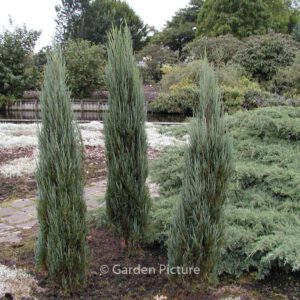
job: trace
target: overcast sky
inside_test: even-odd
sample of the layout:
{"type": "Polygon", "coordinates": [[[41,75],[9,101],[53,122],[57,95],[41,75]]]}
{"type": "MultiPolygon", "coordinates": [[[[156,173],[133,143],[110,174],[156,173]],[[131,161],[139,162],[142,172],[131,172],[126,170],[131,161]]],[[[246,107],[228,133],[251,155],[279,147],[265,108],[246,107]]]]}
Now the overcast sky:
{"type": "MultiPolygon", "coordinates": [[[[62,1],[59,0],[0,0],[0,31],[2,31],[3,27],[8,27],[8,16],[10,15],[15,25],[21,25],[25,23],[29,29],[42,30],[42,35],[38,41],[36,49],[38,49],[51,43],[52,38],[55,30],[55,19],[56,15],[54,7],[62,1]]],[[[162,29],[167,20],[169,20],[178,9],[184,7],[188,4],[189,0],[125,0],[148,25],[153,25],[158,29],[162,29]]]]}

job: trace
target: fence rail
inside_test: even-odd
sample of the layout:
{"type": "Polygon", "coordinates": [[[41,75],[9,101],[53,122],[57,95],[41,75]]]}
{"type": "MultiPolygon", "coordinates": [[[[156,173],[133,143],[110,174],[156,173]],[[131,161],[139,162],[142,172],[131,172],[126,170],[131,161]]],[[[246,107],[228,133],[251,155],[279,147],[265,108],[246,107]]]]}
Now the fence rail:
{"type": "MultiPolygon", "coordinates": [[[[100,112],[107,111],[108,109],[108,104],[106,98],[105,100],[95,99],[88,99],[78,100],[76,99],[72,101],[72,107],[74,111],[81,111],[100,112]]],[[[40,103],[38,99],[20,99],[22,100],[18,100],[12,104],[7,106],[6,109],[8,111],[40,111],[40,103]]]]}

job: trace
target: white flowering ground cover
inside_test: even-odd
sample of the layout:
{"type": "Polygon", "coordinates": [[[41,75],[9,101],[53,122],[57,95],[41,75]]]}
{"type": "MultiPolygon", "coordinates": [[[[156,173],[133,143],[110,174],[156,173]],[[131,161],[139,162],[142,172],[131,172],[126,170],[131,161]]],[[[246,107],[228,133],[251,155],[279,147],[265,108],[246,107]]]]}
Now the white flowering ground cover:
{"type": "Polygon", "coordinates": [[[34,173],[36,168],[36,156],[32,157],[24,157],[15,159],[7,163],[0,166],[0,174],[4,176],[5,177],[16,177],[25,175],[29,175],[34,173]]]}
{"type": "Polygon", "coordinates": [[[28,298],[32,296],[32,292],[38,290],[42,290],[38,286],[37,281],[23,270],[14,268],[9,268],[1,264],[0,265],[0,299],[4,298],[6,294],[11,295],[15,300],[24,299],[28,298]]]}
{"type": "MultiPolygon", "coordinates": [[[[0,123],[0,151],[4,152],[9,149],[28,147],[33,147],[36,149],[28,156],[6,161],[0,161],[0,175],[7,178],[33,174],[35,172],[38,153],[37,151],[38,139],[37,135],[40,124],[24,124],[0,123]]],[[[161,126],[147,123],[146,128],[148,138],[149,148],[153,150],[160,150],[164,147],[181,143],[183,142],[172,136],[166,134],[162,134],[160,131],[161,126]]],[[[83,140],[85,146],[96,147],[104,147],[104,143],[103,124],[99,122],[92,122],[85,124],[80,124],[79,127],[80,128],[83,140]]]]}
{"type": "MultiPolygon", "coordinates": [[[[31,124],[22,124],[4,123],[0,123],[0,148],[20,147],[37,146],[38,144],[37,133],[40,125],[35,123],[31,124]]],[[[87,146],[104,146],[103,124],[95,121],[90,123],[84,124],[80,124],[79,127],[81,131],[84,143],[87,146]]],[[[148,138],[149,146],[155,149],[163,147],[172,145],[180,141],[175,138],[174,137],[162,134],[160,132],[161,125],[154,125],[150,123],[146,123],[146,127],[148,138]]]]}

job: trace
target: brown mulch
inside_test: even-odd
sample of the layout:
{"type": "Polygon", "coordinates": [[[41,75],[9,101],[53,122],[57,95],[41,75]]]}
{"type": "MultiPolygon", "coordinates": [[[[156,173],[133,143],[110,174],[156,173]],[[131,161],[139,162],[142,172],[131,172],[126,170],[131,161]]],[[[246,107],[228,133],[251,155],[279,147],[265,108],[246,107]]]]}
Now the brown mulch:
{"type": "MultiPolygon", "coordinates": [[[[152,248],[144,249],[139,255],[130,257],[124,254],[120,239],[108,229],[106,227],[90,229],[88,240],[90,260],[86,286],[79,292],[74,292],[68,297],[63,296],[57,287],[50,287],[45,284],[45,275],[36,272],[34,268],[34,255],[33,246],[34,244],[32,236],[36,236],[37,227],[23,233],[23,243],[13,248],[5,247],[0,254],[0,263],[12,267],[14,266],[25,269],[38,280],[44,291],[34,295],[39,299],[48,299],[52,300],[67,299],[138,299],[154,299],[155,296],[167,296],[167,299],[214,300],[220,299],[218,290],[213,291],[209,294],[199,293],[192,293],[170,282],[166,274],[150,274],[146,275],[138,274],[122,275],[115,274],[111,271],[114,266],[119,266],[118,270],[126,268],[127,270],[131,267],[153,267],[157,269],[159,264],[167,264],[167,260],[165,250],[157,246],[152,248]],[[101,273],[103,266],[108,266],[110,271],[106,274],[101,273]]],[[[252,298],[242,296],[241,300],[248,300],[252,298]]],[[[229,288],[229,290],[236,291],[241,289],[229,288]]],[[[226,294],[228,290],[222,291],[226,294]]]]}
{"type": "Polygon", "coordinates": [[[6,178],[0,175],[0,202],[10,199],[21,198],[30,198],[36,196],[36,182],[34,176],[29,176],[16,177],[6,178]]]}
{"type": "Polygon", "coordinates": [[[283,299],[295,300],[299,299],[299,288],[296,292],[294,289],[297,285],[299,278],[291,277],[287,280],[287,276],[281,273],[275,273],[268,279],[264,281],[256,282],[252,279],[236,281],[232,279],[225,278],[221,279],[220,285],[206,293],[202,292],[191,292],[171,282],[165,273],[161,274],[160,273],[143,275],[144,274],[115,274],[111,271],[113,266],[120,266],[116,269],[129,270],[130,267],[153,267],[158,270],[158,265],[167,263],[166,251],[158,246],[144,249],[138,255],[130,257],[124,253],[120,240],[112,231],[105,227],[97,228],[91,228],[88,236],[90,262],[87,277],[87,282],[85,287],[80,291],[74,292],[68,297],[64,297],[57,287],[52,287],[45,284],[45,275],[36,272],[34,268],[34,237],[38,228],[33,229],[23,233],[23,243],[17,247],[8,249],[6,245],[0,253],[0,263],[4,264],[11,267],[15,265],[19,268],[24,268],[39,281],[43,291],[35,295],[38,299],[92,299],[154,299],[156,295],[168,297],[161,299],[196,300],[218,300],[231,296],[240,297],[241,300],[252,300],[283,299]],[[109,273],[102,274],[103,266],[108,266],[109,273]]]}
{"type": "Polygon", "coordinates": [[[12,160],[24,157],[32,157],[36,148],[37,147],[14,147],[12,148],[0,148],[0,165],[8,162],[12,160]]]}
{"type": "MultiPolygon", "coordinates": [[[[1,175],[0,176],[0,202],[12,198],[23,198],[34,197],[36,194],[36,183],[34,175],[29,175],[17,177],[13,177],[7,178],[1,175]]],[[[100,180],[106,176],[106,171],[104,150],[100,147],[91,147],[87,146],[85,149],[84,167],[85,171],[85,182],[87,185],[93,182],[100,180]]],[[[33,156],[34,150],[37,148],[33,147],[28,148],[17,148],[7,149],[0,151],[0,164],[8,163],[9,161],[26,156],[29,157],[33,156]]]]}
{"type": "Polygon", "coordinates": [[[84,161],[85,178],[86,184],[92,183],[96,180],[100,180],[106,176],[105,152],[103,148],[99,146],[95,147],[89,146],[85,146],[84,161]]]}
{"type": "MultiPolygon", "coordinates": [[[[1,175],[0,176],[0,202],[10,198],[17,197],[31,197],[36,194],[36,184],[34,176],[28,175],[29,176],[15,177],[7,178],[1,175]]],[[[6,148],[0,149],[0,165],[5,164],[13,160],[25,157],[33,157],[36,147],[14,147],[12,148],[6,148]]]]}
{"type": "MultiPolygon", "coordinates": [[[[0,202],[13,198],[27,198],[36,196],[36,183],[34,175],[29,175],[18,177],[7,178],[1,175],[0,176],[0,202]]],[[[105,151],[102,146],[85,146],[84,161],[85,179],[85,184],[88,185],[105,178],[106,176],[105,151]]],[[[5,149],[0,151],[0,165],[21,157],[32,157],[36,148],[34,147],[26,147],[24,148],[17,148],[5,149]]],[[[160,153],[160,150],[149,149],[148,156],[150,161],[156,159],[160,153]]]]}

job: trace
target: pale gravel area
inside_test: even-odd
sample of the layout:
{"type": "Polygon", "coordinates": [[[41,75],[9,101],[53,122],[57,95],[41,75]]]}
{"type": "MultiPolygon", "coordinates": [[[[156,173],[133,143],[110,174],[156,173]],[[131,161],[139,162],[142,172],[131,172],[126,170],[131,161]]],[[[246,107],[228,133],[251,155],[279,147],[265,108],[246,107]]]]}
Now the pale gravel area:
{"type": "Polygon", "coordinates": [[[8,268],[7,266],[0,264],[0,299],[4,298],[5,294],[11,294],[14,300],[26,299],[26,298],[32,297],[33,290],[34,291],[42,290],[38,286],[37,281],[23,270],[15,268],[8,268]]]}
{"type": "MultiPolygon", "coordinates": [[[[0,123],[0,148],[22,147],[37,146],[38,144],[37,134],[39,125],[35,124],[22,124],[4,123],[0,123]]],[[[86,146],[104,146],[103,124],[99,122],[93,122],[85,124],[78,124],[81,131],[83,140],[86,146]]],[[[154,125],[150,123],[146,123],[146,128],[148,139],[149,147],[155,149],[159,149],[166,146],[170,146],[175,144],[182,143],[182,142],[174,137],[167,135],[161,134],[160,131],[161,125],[154,125]]]]}
{"type": "MultiPolygon", "coordinates": [[[[38,139],[37,137],[39,124],[22,124],[0,123],[0,148],[3,152],[7,148],[37,147],[38,143],[38,139]]],[[[33,156],[19,158],[6,162],[0,162],[0,174],[5,177],[16,177],[33,174],[36,168],[38,153],[35,149],[33,156]]],[[[170,135],[161,133],[160,131],[161,125],[154,125],[147,122],[146,127],[149,149],[160,150],[168,146],[178,145],[184,142],[170,135]]],[[[83,140],[85,146],[99,146],[104,147],[104,143],[103,124],[99,122],[92,122],[85,124],[80,124],[79,127],[80,128],[83,140]]]]}
{"type": "Polygon", "coordinates": [[[34,174],[36,169],[37,159],[37,151],[35,151],[35,153],[33,157],[24,157],[15,159],[5,164],[1,165],[0,166],[0,174],[7,178],[16,177],[21,177],[19,176],[34,174]]]}

